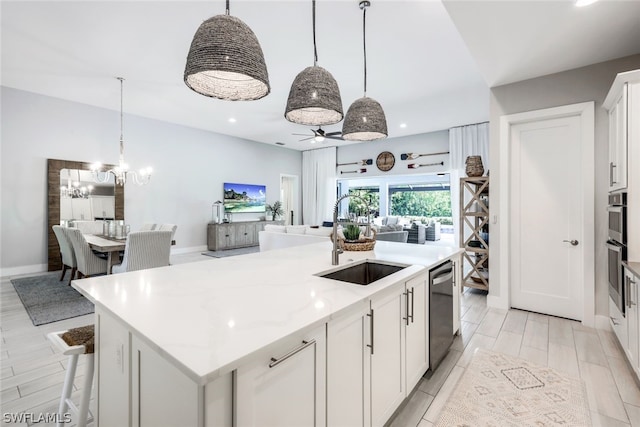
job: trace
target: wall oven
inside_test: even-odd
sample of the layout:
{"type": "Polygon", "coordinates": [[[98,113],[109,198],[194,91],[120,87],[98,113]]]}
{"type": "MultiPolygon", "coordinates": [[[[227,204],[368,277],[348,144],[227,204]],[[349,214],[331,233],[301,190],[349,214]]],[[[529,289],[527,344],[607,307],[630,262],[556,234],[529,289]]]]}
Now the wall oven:
{"type": "Polygon", "coordinates": [[[608,218],[608,240],[606,244],[607,250],[607,261],[609,295],[623,315],[625,315],[625,301],[626,297],[624,287],[624,274],[622,262],[627,260],[626,245],[626,192],[609,193],[608,218]]]}
{"type": "Polygon", "coordinates": [[[610,193],[609,196],[609,202],[607,210],[608,212],[608,238],[621,244],[626,245],[627,241],[626,230],[626,192],[610,193]]]}
{"type": "Polygon", "coordinates": [[[626,247],[615,241],[609,240],[606,244],[607,248],[608,264],[608,281],[609,295],[623,315],[625,315],[625,300],[626,296],[624,293],[624,277],[622,261],[626,259],[626,247]]]}

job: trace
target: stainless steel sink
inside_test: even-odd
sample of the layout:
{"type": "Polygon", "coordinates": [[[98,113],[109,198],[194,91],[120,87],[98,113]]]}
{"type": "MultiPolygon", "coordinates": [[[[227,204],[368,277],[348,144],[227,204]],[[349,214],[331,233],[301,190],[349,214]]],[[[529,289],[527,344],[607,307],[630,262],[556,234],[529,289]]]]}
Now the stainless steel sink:
{"type": "Polygon", "coordinates": [[[364,261],[354,264],[352,264],[344,268],[325,273],[319,273],[318,276],[326,278],[361,285],[368,285],[374,282],[397,272],[407,267],[407,265],[380,263],[382,262],[364,261]]]}

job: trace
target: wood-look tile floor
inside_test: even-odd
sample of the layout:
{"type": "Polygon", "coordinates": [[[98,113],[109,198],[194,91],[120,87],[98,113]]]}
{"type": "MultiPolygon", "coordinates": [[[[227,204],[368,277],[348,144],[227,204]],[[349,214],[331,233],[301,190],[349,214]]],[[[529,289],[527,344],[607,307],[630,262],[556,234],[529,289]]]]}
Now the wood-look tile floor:
{"type": "Polygon", "coordinates": [[[441,410],[477,349],[482,348],[521,358],[543,366],[548,366],[584,380],[593,426],[640,426],[640,389],[612,332],[588,328],[575,321],[512,309],[507,311],[488,308],[486,304],[486,293],[468,288],[461,296],[461,334],[456,337],[448,354],[433,374],[427,373],[401,408],[387,425],[394,427],[428,427],[434,425],[441,410]]]}
{"type": "MultiPolygon", "coordinates": [[[[461,331],[448,354],[436,371],[423,378],[409,398],[388,424],[394,427],[427,427],[432,425],[477,348],[486,348],[546,365],[585,380],[593,426],[640,426],[640,391],[612,333],[584,327],[579,322],[516,310],[505,311],[487,308],[485,293],[468,289],[461,297],[461,331]]],[[[37,327],[33,326],[8,277],[0,279],[0,404],[2,415],[1,424],[15,426],[49,426],[55,424],[43,423],[6,423],[5,414],[27,413],[36,416],[42,413],[56,413],[68,360],[46,339],[48,333],[93,323],[93,314],[37,327]]],[[[212,259],[197,253],[172,256],[172,264],[212,259]]],[[[73,394],[76,403],[81,393],[84,364],[81,356],[77,371],[73,394]]],[[[95,402],[92,398],[91,411],[95,410],[95,402]]]]}

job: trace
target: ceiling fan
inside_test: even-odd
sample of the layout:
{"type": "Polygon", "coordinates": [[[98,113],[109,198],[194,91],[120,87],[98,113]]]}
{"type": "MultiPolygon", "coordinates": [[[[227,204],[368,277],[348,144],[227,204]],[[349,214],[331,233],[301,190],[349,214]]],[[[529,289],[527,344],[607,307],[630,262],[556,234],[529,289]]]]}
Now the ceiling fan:
{"type": "Polygon", "coordinates": [[[322,142],[326,139],[343,140],[341,131],[326,132],[319,126],[317,130],[315,129],[310,129],[314,134],[310,136],[307,134],[300,134],[294,133],[291,135],[303,136],[307,137],[302,139],[298,141],[304,141],[308,140],[313,139],[313,142],[322,142]]]}

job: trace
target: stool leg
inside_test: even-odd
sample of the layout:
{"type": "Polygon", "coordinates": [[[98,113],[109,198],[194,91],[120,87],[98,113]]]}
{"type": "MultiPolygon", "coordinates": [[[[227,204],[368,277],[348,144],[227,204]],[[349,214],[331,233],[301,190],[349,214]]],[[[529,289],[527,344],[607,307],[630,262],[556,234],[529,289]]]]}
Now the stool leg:
{"type": "Polygon", "coordinates": [[[79,355],[75,354],[70,356],[67,369],[67,372],[65,376],[65,380],[62,392],[62,396],[60,402],[58,412],[58,419],[59,421],[57,425],[59,427],[63,426],[62,420],[64,419],[64,413],[68,410],[67,401],[70,397],[75,375],[76,368],[79,355]]]}
{"type": "Polygon", "coordinates": [[[87,423],[89,409],[89,405],[92,389],[92,382],[94,374],[94,354],[87,354],[86,362],[86,367],[85,376],[81,401],[78,417],[77,427],[85,427],[87,423]]]}

